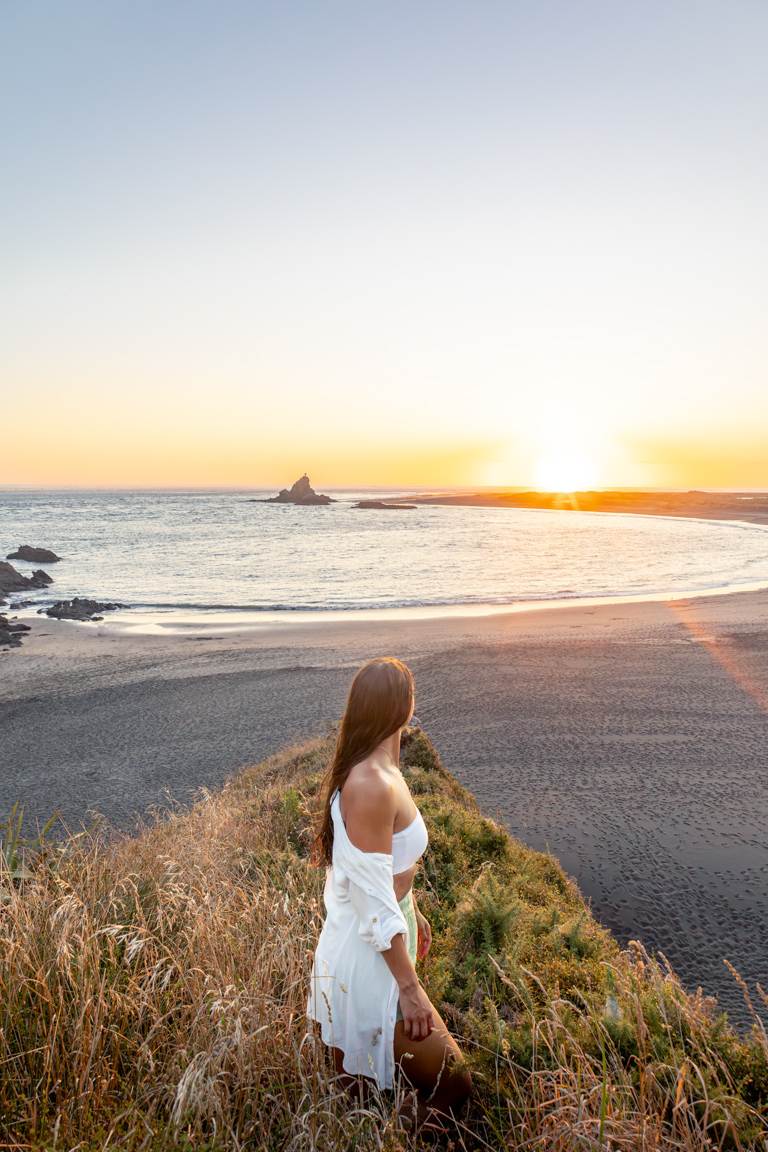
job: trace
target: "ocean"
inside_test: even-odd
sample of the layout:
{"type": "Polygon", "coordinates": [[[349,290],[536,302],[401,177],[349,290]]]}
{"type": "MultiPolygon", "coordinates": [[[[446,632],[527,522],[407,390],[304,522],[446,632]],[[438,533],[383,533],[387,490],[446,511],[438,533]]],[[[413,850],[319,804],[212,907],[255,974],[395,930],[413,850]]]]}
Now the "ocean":
{"type": "MultiPolygon", "coordinates": [[[[432,613],[545,604],[563,600],[676,597],[768,585],[768,538],[766,527],[753,524],[625,514],[422,505],[413,510],[363,510],[352,507],[357,500],[402,495],[415,490],[327,490],[338,503],[305,507],[251,502],[276,493],[272,490],[140,491],[10,490],[0,492],[0,556],[25,543],[54,549],[64,560],[49,567],[55,582],[50,588],[26,597],[34,601],[31,611],[54,600],[77,595],[124,603],[136,619],[244,621],[255,614],[284,619],[286,613],[386,613],[406,609],[432,613]]],[[[16,562],[25,573],[36,566],[16,562]]]]}

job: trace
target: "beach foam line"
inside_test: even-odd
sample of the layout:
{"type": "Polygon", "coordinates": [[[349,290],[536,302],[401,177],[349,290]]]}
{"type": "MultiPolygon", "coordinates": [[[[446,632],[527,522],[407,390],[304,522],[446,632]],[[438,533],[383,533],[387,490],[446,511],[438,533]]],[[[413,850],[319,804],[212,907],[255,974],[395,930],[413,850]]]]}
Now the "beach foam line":
{"type": "Polygon", "coordinates": [[[386,622],[457,618],[472,618],[569,608],[592,607],[652,602],[671,602],[768,590],[768,580],[747,583],[718,585],[695,589],[592,596],[553,597],[548,599],[507,601],[500,603],[466,603],[332,609],[303,609],[277,610],[246,608],[228,609],[190,609],[182,606],[164,609],[136,608],[116,612],[100,622],[69,622],[78,627],[113,633],[172,636],[241,633],[273,630],[290,631],[293,626],[340,624],[358,622],[386,622]]]}

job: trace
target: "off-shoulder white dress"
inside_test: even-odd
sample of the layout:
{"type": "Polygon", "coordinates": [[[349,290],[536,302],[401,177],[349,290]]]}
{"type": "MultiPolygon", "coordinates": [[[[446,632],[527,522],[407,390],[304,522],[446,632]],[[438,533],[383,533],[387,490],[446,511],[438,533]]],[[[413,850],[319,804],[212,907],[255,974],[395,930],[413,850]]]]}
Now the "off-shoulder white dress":
{"type": "MultiPolygon", "coordinates": [[[[400,989],[381,952],[387,950],[396,934],[403,933],[408,944],[409,925],[393,888],[393,854],[361,851],[349,839],[342,819],[337,789],[332,796],[331,809],[334,831],[332,863],[326,870],[324,902],[327,913],[314,955],[306,1011],[309,1018],[320,1022],[323,1042],[342,1049],[344,1071],[373,1077],[381,1088],[392,1088],[394,1076],[394,1032],[400,989]]],[[[413,827],[421,837],[421,852],[417,847],[415,860],[427,845],[427,832],[419,813],[413,827]]]]}

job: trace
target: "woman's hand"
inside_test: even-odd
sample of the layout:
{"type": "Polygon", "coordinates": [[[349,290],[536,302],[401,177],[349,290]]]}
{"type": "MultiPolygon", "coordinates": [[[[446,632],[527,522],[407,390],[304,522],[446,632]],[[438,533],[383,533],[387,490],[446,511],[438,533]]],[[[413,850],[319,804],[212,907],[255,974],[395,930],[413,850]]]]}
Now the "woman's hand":
{"type": "Polygon", "coordinates": [[[403,1016],[403,1026],[406,1037],[412,1040],[418,1040],[425,1039],[435,1027],[434,1009],[426,993],[417,980],[412,984],[400,988],[399,997],[400,1005],[403,1016]]]}
{"type": "Polygon", "coordinates": [[[426,956],[431,945],[432,936],[430,924],[420,912],[416,909],[416,918],[418,930],[417,953],[417,958],[421,959],[426,956]]]}

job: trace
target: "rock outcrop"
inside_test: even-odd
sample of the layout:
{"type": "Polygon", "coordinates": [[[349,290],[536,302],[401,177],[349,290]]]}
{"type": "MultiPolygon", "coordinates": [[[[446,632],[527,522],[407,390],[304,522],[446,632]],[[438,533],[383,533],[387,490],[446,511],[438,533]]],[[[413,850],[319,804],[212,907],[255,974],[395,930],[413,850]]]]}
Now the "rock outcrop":
{"type": "Polygon", "coordinates": [[[305,473],[294,483],[290,489],[282,489],[277,496],[263,499],[256,498],[251,502],[269,502],[290,503],[300,505],[325,505],[336,501],[332,498],[324,494],[316,493],[310,484],[307,474],[305,473]]]}
{"type": "Polygon", "coordinates": [[[50,607],[38,609],[38,614],[43,614],[56,619],[65,619],[81,621],[102,619],[101,613],[124,607],[123,603],[101,602],[86,598],[75,597],[71,600],[58,601],[50,607]]]}
{"type": "Polygon", "coordinates": [[[60,561],[62,559],[52,551],[48,549],[30,546],[31,545],[20,545],[17,551],[7,555],[6,559],[11,560],[15,559],[35,563],[52,563],[60,561]]]}
{"type": "Polygon", "coordinates": [[[378,500],[362,500],[353,505],[354,508],[367,509],[415,509],[417,505],[399,504],[393,504],[378,500]]]}
{"type": "Polygon", "coordinates": [[[0,560],[0,597],[12,592],[43,588],[53,583],[53,579],[42,569],[35,570],[29,577],[22,575],[12,564],[0,560]]]}
{"type": "Polygon", "coordinates": [[[0,649],[4,648],[21,647],[21,634],[30,630],[30,626],[19,622],[10,622],[5,614],[0,614],[0,649]]]}

